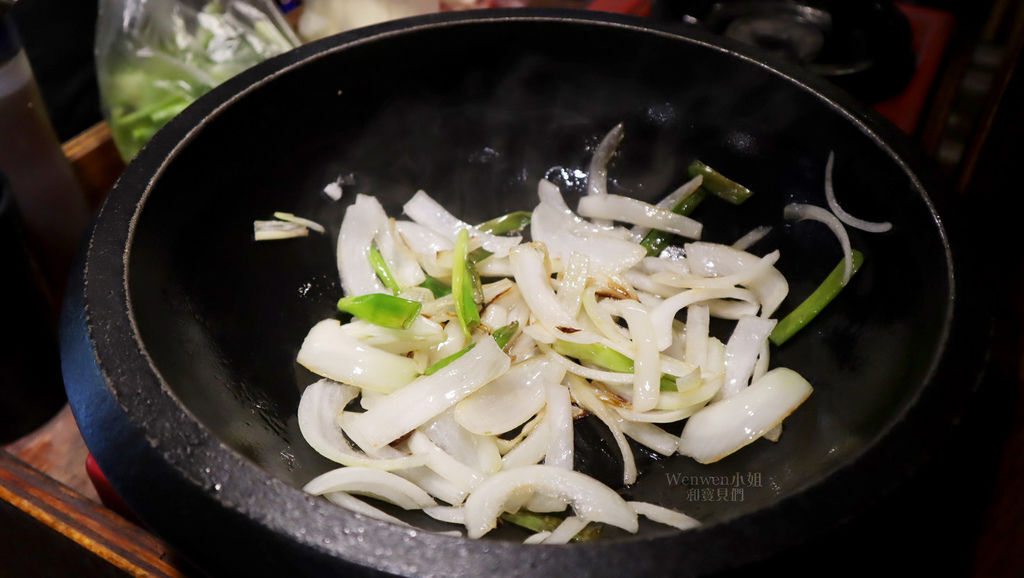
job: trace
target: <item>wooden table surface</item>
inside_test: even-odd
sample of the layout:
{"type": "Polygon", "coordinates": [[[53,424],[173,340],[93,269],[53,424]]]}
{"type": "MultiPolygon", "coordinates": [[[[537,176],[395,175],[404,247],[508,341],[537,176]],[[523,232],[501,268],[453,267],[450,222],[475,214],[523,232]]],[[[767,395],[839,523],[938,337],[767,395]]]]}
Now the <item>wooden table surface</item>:
{"type": "MultiPolygon", "coordinates": [[[[819,564],[841,562],[846,570],[888,574],[901,568],[915,576],[927,568],[944,575],[983,577],[1024,577],[1024,428],[1024,348],[1024,298],[1024,287],[1019,270],[1000,289],[1006,304],[997,321],[990,374],[965,417],[948,453],[916,478],[905,492],[865,515],[868,526],[853,524],[822,541],[769,562],[755,571],[802,573],[818,573],[819,564]],[[876,533],[891,544],[871,543],[871,550],[860,550],[865,533],[876,533]],[[914,536],[925,539],[925,546],[915,546],[914,536]],[[885,558],[890,555],[904,559],[894,564],[885,558]]],[[[198,574],[163,541],[103,506],[85,472],[86,449],[70,412],[66,407],[48,423],[30,435],[0,449],[0,576],[182,576],[198,574]]],[[[86,191],[94,201],[101,199],[123,167],[114,153],[105,125],[99,125],[64,146],[86,191]]]]}

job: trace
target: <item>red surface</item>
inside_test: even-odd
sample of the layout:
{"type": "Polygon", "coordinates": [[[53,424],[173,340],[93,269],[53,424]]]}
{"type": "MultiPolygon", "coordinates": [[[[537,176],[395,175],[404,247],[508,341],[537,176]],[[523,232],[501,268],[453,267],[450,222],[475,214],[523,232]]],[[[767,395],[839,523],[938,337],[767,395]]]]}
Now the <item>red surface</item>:
{"type": "Polygon", "coordinates": [[[91,454],[88,454],[86,462],[86,472],[97,492],[101,501],[105,506],[131,521],[137,521],[131,510],[116,492],[108,481],[91,454]]]}
{"type": "Polygon", "coordinates": [[[912,31],[913,50],[917,57],[915,73],[905,90],[899,95],[875,105],[875,109],[890,120],[906,133],[913,133],[916,129],[942,60],[943,55],[954,29],[954,20],[951,14],[926,7],[898,3],[897,6],[908,18],[912,31]]]}
{"type": "Polygon", "coordinates": [[[628,14],[639,16],[649,16],[651,8],[651,0],[595,0],[586,7],[590,10],[628,14]]]}

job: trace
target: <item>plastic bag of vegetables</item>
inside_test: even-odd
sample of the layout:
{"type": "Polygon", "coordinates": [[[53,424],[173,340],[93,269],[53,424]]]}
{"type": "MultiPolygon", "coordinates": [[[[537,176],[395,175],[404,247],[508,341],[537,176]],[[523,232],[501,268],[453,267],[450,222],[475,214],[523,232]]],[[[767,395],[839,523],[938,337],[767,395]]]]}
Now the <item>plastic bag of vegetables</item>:
{"type": "Polygon", "coordinates": [[[100,0],[95,44],[97,73],[104,111],[120,154],[127,162],[165,124],[197,98],[215,86],[254,64],[299,45],[299,41],[270,0],[100,0]]]}

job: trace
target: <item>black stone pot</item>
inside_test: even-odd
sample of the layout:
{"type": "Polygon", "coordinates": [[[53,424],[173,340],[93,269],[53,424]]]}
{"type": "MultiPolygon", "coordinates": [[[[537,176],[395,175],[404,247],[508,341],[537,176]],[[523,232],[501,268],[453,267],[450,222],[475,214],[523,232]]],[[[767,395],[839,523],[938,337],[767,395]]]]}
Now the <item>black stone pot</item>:
{"type": "Polygon", "coordinates": [[[380,25],[307,45],[245,72],[199,100],[156,136],[128,168],[97,217],[65,307],[62,328],[63,366],[70,400],[88,446],[114,485],[143,521],[201,567],[215,574],[304,575],[387,573],[417,575],[701,575],[744,566],[830,528],[897,486],[944,443],[981,370],[986,337],[956,244],[933,205],[933,191],[895,129],[844,95],[798,70],[748,53],[698,31],[659,28],[638,19],[585,13],[500,11],[440,15],[380,25]],[[874,235],[851,230],[852,243],[867,255],[862,271],[811,327],[774,352],[773,362],[800,370],[815,386],[813,397],[788,419],[779,443],[760,441],[709,467],[684,458],[645,460],[642,481],[621,491],[630,498],[679,507],[706,522],[688,533],[646,523],[636,536],[611,535],[596,544],[524,547],[520,533],[473,541],[371,521],[299,491],[302,484],[331,466],[303,443],[294,417],[301,389],[315,378],[293,362],[302,339],[314,322],[331,315],[339,290],[333,247],[344,208],[359,193],[377,194],[392,215],[415,190],[422,187],[470,223],[534,205],[537,179],[547,176],[562,186],[574,207],[592,147],[609,128],[622,120],[627,136],[610,168],[612,191],[654,200],[684,180],[686,164],[698,156],[756,191],[742,207],[707,201],[698,213],[710,241],[731,241],[757,224],[776,227],[756,250],[781,249],[780,267],[792,283],[787,312],[823,278],[841,256],[832,234],[816,223],[785,224],[782,207],[793,200],[824,205],[823,176],[828,151],[836,151],[836,187],[850,213],[895,224],[892,232],[874,235]],[[269,243],[252,241],[252,223],[280,209],[313,218],[329,226],[328,235],[269,243]],[[330,202],[319,191],[340,175],[352,176],[341,203],[330,202]],[[726,476],[741,481],[742,492],[719,494],[726,476]]]}

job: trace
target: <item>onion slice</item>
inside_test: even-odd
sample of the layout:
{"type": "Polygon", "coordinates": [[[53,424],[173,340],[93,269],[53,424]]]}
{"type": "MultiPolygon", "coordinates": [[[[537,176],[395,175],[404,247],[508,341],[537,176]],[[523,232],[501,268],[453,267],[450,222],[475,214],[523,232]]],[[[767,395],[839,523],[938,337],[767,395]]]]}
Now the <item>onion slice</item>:
{"type": "Polygon", "coordinates": [[[321,495],[333,492],[343,492],[376,498],[408,510],[437,505],[435,501],[424,491],[411,482],[392,473],[371,468],[355,467],[343,467],[321,474],[306,484],[302,489],[310,494],[321,495]]]}
{"type": "Polygon", "coordinates": [[[510,361],[489,335],[479,341],[473,349],[431,375],[419,377],[401,389],[389,395],[364,413],[351,415],[345,424],[345,433],[362,448],[380,448],[408,433],[455,404],[508,370],[510,361]]]}
{"type": "Polygon", "coordinates": [[[672,233],[694,239],[700,239],[702,231],[702,223],[691,218],[630,197],[607,194],[586,196],[580,199],[577,212],[583,216],[598,219],[614,220],[647,227],[672,233]]]}
{"type": "Polygon", "coordinates": [[[843,286],[847,283],[852,273],[853,262],[852,257],[852,251],[848,235],[841,221],[834,215],[823,208],[807,204],[794,203],[784,206],[784,218],[791,220],[814,220],[826,224],[837,238],[842,248],[844,260],[843,286]]]}
{"type": "Polygon", "coordinates": [[[676,511],[653,504],[644,502],[632,501],[629,504],[637,513],[644,516],[653,521],[674,527],[683,530],[691,529],[702,525],[699,521],[691,517],[676,511]]]}
{"type": "Polygon", "coordinates": [[[347,208],[342,222],[337,244],[337,265],[343,289],[346,296],[353,296],[371,293],[383,293],[387,292],[384,286],[377,277],[368,257],[368,252],[377,233],[387,226],[387,216],[376,197],[360,194],[352,205],[347,208]]]}
{"type": "Polygon", "coordinates": [[[788,368],[780,367],[770,371],[747,388],[732,396],[711,404],[689,418],[680,436],[679,452],[705,464],[714,462],[753,442],[778,424],[798,407],[812,393],[812,387],[803,377],[788,368]]]}
{"type": "Polygon", "coordinates": [[[316,374],[344,383],[384,393],[392,392],[411,382],[418,374],[418,367],[412,359],[369,346],[356,339],[344,330],[337,319],[325,319],[313,327],[307,335],[297,355],[297,362],[316,374]]]}
{"type": "Polygon", "coordinates": [[[594,152],[589,166],[587,184],[588,195],[600,195],[607,194],[607,166],[616,149],[624,136],[624,123],[619,123],[612,128],[603,138],[594,152]]]}
{"type": "Polygon", "coordinates": [[[833,184],[834,151],[830,151],[826,165],[825,176],[825,192],[826,200],[830,209],[841,222],[851,227],[873,233],[880,233],[888,231],[892,229],[892,224],[889,222],[871,222],[857,218],[845,211],[839,204],[835,196],[833,184]]]}
{"type": "Polygon", "coordinates": [[[563,499],[571,504],[576,515],[589,522],[601,522],[635,533],[638,529],[637,513],[614,490],[592,478],[576,471],[544,465],[532,465],[496,473],[481,484],[465,501],[465,517],[469,538],[479,538],[497,526],[497,518],[506,508],[506,504],[516,497],[528,492],[534,492],[563,499]]]}
{"type": "Polygon", "coordinates": [[[324,379],[308,386],[301,396],[297,412],[297,419],[300,430],[307,443],[315,450],[326,458],[343,465],[369,467],[382,470],[391,470],[415,467],[423,464],[425,460],[418,456],[411,456],[388,459],[380,459],[366,455],[353,449],[343,435],[338,423],[338,417],[348,403],[360,394],[357,388],[337,383],[324,379]]]}

